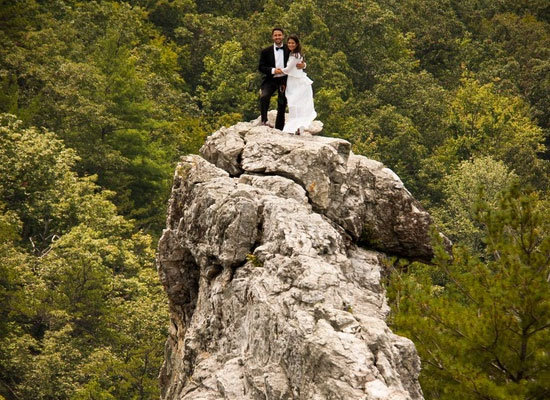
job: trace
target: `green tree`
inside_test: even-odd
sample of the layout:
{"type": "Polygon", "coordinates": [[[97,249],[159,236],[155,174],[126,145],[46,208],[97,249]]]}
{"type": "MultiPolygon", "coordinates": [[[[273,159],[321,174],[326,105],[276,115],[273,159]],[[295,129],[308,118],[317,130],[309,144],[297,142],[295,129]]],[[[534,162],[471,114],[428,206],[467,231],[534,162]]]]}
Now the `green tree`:
{"type": "Polygon", "coordinates": [[[408,274],[396,272],[392,277],[389,292],[393,305],[392,323],[399,332],[413,338],[423,362],[423,369],[420,380],[427,398],[438,399],[546,399],[550,394],[550,356],[547,350],[550,343],[550,287],[547,282],[550,271],[550,221],[547,203],[541,202],[536,193],[522,193],[516,187],[500,195],[497,208],[482,201],[478,207],[478,220],[484,227],[485,254],[480,256],[463,247],[455,248],[451,257],[439,245],[433,265],[414,264],[408,274]]]}
{"type": "Polygon", "coordinates": [[[548,182],[547,177],[548,162],[540,158],[540,153],[544,148],[544,136],[542,130],[532,120],[528,105],[519,97],[500,94],[493,84],[481,84],[473,78],[465,77],[450,105],[447,117],[449,129],[443,142],[433,150],[432,154],[421,161],[423,165],[419,175],[426,182],[432,197],[436,202],[441,200],[441,179],[453,171],[463,161],[477,157],[487,156],[504,163],[510,170],[515,172],[523,181],[541,189],[547,188],[548,182]]]}
{"type": "Polygon", "coordinates": [[[413,67],[415,62],[407,45],[407,39],[395,26],[396,20],[393,12],[374,1],[347,1],[317,0],[317,7],[321,18],[329,31],[329,37],[328,42],[324,43],[324,49],[332,54],[341,51],[346,54],[350,69],[350,77],[359,91],[372,88],[377,83],[377,78],[381,75],[409,69],[413,67]]]}
{"type": "Polygon", "coordinates": [[[261,11],[264,4],[268,1],[264,0],[204,0],[196,3],[199,13],[208,13],[220,15],[230,15],[235,17],[246,18],[252,13],[261,11]]]}
{"type": "Polygon", "coordinates": [[[189,134],[205,137],[201,129],[196,129],[199,112],[186,89],[186,83],[180,74],[178,47],[164,38],[147,19],[147,13],[141,8],[113,2],[68,2],[33,4],[35,13],[26,18],[27,26],[14,25],[13,31],[8,31],[0,47],[0,83],[6,90],[7,95],[0,98],[0,109],[14,113],[27,125],[42,126],[56,132],[68,146],[76,150],[80,158],[75,167],[81,175],[97,175],[100,186],[113,190],[116,194],[114,200],[124,214],[138,219],[141,226],[160,230],[163,218],[157,210],[166,199],[172,162],[178,157],[177,150],[196,151],[196,145],[190,146],[189,134]]]}
{"type": "Polygon", "coordinates": [[[422,143],[421,134],[410,119],[402,115],[392,106],[385,106],[374,110],[371,116],[363,119],[364,124],[364,134],[354,147],[356,152],[380,160],[398,173],[405,183],[414,192],[418,191],[416,175],[421,166],[420,161],[426,157],[427,149],[422,143]]]}
{"type": "MultiPolygon", "coordinates": [[[[48,247],[54,237],[61,235],[67,227],[62,218],[54,218],[62,213],[56,208],[60,201],[69,193],[68,188],[74,175],[71,171],[78,159],[74,151],[66,148],[63,143],[53,133],[32,128],[23,128],[22,124],[13,115],[0,115],[0,174],[2,181],[0,188],[0,196],[6,208],[16,215],[22,221],[23,225],[21,234],[23,243],[30,245],[36,254],[40,254],[44,249],[48,247]]],[[[64,218],[71,220],[74,214],[67,213],[64,218]]]]}
{"type": "Polygon", "coordinates": [[[407,0],[391,3],[402,31],[413,33],[410,42],[416,57],[420,62],[420,66],[428,71],[447,85],[454,85],[460,77],[460,40],[466,33],[465,27],[452,5],[452,0],[407,0]]]}
{"type": "Polygon", "coordinates": [[[509,13],[497,15],[483,24],[484,34],[489,42],[498,43],[498,51],[493,52],[494,57],[488,58],[480,67],[480,75],[485,75],[487,80],[493,77],[499,77],[498,84],[503,87],[509,87],[530,102],[534,109],[534,116],[540,126],[547,130],[550,130],[550,118],[546,111],[550,106],[550,23],[537,20],[533,15],[520,16],[509,13]]]}
{"type": "Polygon", "coordinates": [[[252,63],[237,41],[228,41],[213,50],[212,55],[204,58],[205,70],[201,77],[202,85],[197,89],[205,113],[219,115],[237,113],[234,123],[246,119],[251,119],[256,116],[258,107],[257,102],[258,96],[256,88],[252,84],[256,76],[253,66],[258,61],[253,57],[252,63]]]}
{"type": "Polygon", "coordinates": [[[497,195],[511,185],[519,183],[517,175],[509,170],[501,161],[496,161],[489,157],[480,157],[461,162],[458,168],[443,178],[442,184],[444,199],[441,205],[432,210],[432,214],[444,233],[455,243],[467,246],[476,251],[480,251],[484,248],[483,241],[483,226],[476,221],[475,206],[480,197],[485,202],[491,206],[496,206],[498,197],[497,195]]]}
{"type": "Polygon", "coordinates": [[[156,379],[162,358],[162,344],[166,335],[167,309],[165,299],[153,267],[154,253],[151,237],[136,229],[134,222],[119,215],[112,201],[113,193],[101,190],[91,177],[78,177],[73,168],[77,161],[75,152],[66,148],[54,133],[34,128],[26,128],[12,116],[0,117],[0,228],[0,300],[2,320],[0,324],[0,394],[9,400],[22,398],[45,399],[67,399],[87,393],[93,397],[124,399],[148,399],[158,396],[156,379]],[[100,360],[107,362],[101,369],[100,360]]]}

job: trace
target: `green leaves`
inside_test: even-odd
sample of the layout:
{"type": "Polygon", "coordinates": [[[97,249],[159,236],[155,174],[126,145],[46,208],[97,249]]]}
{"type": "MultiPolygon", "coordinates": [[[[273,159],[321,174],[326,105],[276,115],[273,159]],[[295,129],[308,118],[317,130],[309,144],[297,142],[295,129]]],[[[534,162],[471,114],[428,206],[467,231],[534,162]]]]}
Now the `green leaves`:
{"type": "MultiPolygon", "coordinates": [[[[0,117],[0,395],[12,400],[15,395],[45,398],[48,390],[59,397],[119,399],[157,396],[152,371],[159,362],[165,307],[151,268],[152,240],[137,228],[160,233],[174,163],[183,154],[197,152],[207,135],[221,126],[258,117],[258,51],[269,44],[271,28],[278,25],[300,36],[305,49],[308,75],[312,77],[316,108],[326,133],[352,141],[354,152],[381,160],[396,172],[449,236],[468,247],[447,261],[453,272],[423,266],[400,290],[417,295],[423,302],[402,301],[400,307],[415,317],[420,328],[415,338],[428,352],[424,364],[432,365],[433,379],[424,379],[425,391],[435,398],[453,398],[459,385],[443,384],[456,375],[465,386],[460,398],[521,398],[525,384],[487,378],[486,360],[473,340],[466,346],[455,330],[463,318],[473,321],[470,327],[460,327],[469,337],[489,340],[489,325],[475,325],[478,315],[495,315],[473,307],[458,285],[482,292],[486,281],[507,275],[488,264],[506,249],[492,249],[490,242],[503,243],[505,233],[533,224],[529,218],[518,224],[502,213],[497,216],[507,224],[490,239],[484,225],[499,226],[479,218],[499,205],[497,193],[512,182],[532,185],[545,194],[548,189],[547,147],[550,109],[549,17],[547,1],[425,0],[278,0],[211,0],[55,1],[5,1],[0,10],[0,112],[13,114],[0,117]],[[453,364],[454,351],[469,354],[468,363],[453,364]],[[29,377],[44,385],[44,392],[33,393],[29,377]],[[448,315],[447,326],[438,326],[435,319],[448,315]],[[144,332],[156,338],[147,343],[144,332]],[[57,379],[53,366],[61,370],[57,379]]],[[[547,396],[543,383],[550,374],[543,369],[528,385],[534,399],[547,396]]],[[[503,248],[514,248],[505,265],[529,264],[511,238],[503,248]]],[[[535,339],[531,356],[544,366],[546,353],[535,339]]],[[[517,235],[516,241],[538,249],[532,234],[517,235]]],[[[524,206],[509,206],[518,216],[524,206]]]]}
{"type": "Polygon", "coordinates": [[[56,132],[79,156],[77,167],[80,174],[97,175],[97,182],[104,188],[112,189],[116,193],[114,201],[125,215],[139,218],[142,225],[159,230],[163,218],[157,210],[166,199],[172,162],[179,157],[174,148],[186,152],[194,150],[195,146],[188,147],[179,130],[190,119],[197,118],[197,110],[190,96],[182,93],[186,84],[181,75],[176,45],[168,42],[147,20],[147,15],[142,8],[112,2],[76,2],[53,8],[47,5],[35,5],[35,15],[23,40],[17,36],[21,32],[9,32],[0,49],[5,56],[0,63],[0,80],[8,95],[0,98],[0,109],[17,113],[28,126],[36,124],[56,132]]]}
{"type": "Polygon", "coordinates": [[[481,258],[465,248],[454,248],[452,259],[439,250],[432,266],[418,265],[408,275],[397,273],[393,275],[389,293],[396,305],[393,324],[415,340],[424,364],[422,383],[427,397],[447,399],[508,399],[541,398],[550,391],[545,379],[548,374],[548,355],[545,350],[550,342],[550,289],[547,279],[550,269],[550,221],[545,203],[540,201],[535,193],[521,193],[515,186],[500,195],[497,207],[483,201],[478,205],[477,220],[483,227],[486,250],[481,258]]]}
{"type": "Polygon", "coordinates": [[[94,397],[124,399],[157,397],[156,379],[162,358],[162,343],[166,335],[167,306],[153,267],[154,255],[151,237],[135,229],[134,223],[117,214],[117,208],[111,201],[113,193],[100,190],[93,177],[80,178],[72,169],[78,160],[74,151],[67,149],[54,133],[24,127],[13,116],[3,115],[0,121],[0,205],[0,316],[0,393],[8,398],[62,399],[94,397]]]}
{"type": "Polygon", "coordinates": [[[40,252],[55,235],[61,233],[62,225],[61,221],[54,221],[53,216],[56,212],[56,205],[64,195],[64,191],[71,180],[70,171],[77,159],[75,152],[64,147],[63,143],[53,134],[49,132],[41,132],[34,128],[26,129],[21,128],[21,121],[17,121],[14,116],[3,114],[0,120],[0,176],[3,182],[0,188],[0,194],[8,210],[14,211],[23,222],[23,239],[31,244],[36,252],[40,252]]]}
{"type": "Polygon", "coordinates": [[[484,248],[482,237],[482,227],[476,219],[475,210],[476,204],[481,200],[492,206],[497,206],[497,195],[502,191],[513,184],[519,182],[518,176],[505,166],[503,162],[496,161],[490,157],[478,157],[463,162],[452,172],[444,177],[442,182],[444,198],[443,203],[440,207],[434,209],[433,216],[453,242],[469,246],[471,249],[479,251],[484,248]]]}
{"type": "Polygon", "coordinates": [[[531,119],[528,106],[520,97],[501,94],[493,84],[482,84],[470,77],[464,77],[462,82],[449,106],[447,114],[447,131],[434,145],[431,155],[422,160],[421,176],[432,192],[431,198],[440,202],[443,188],[440,181],[444,176],[456,173],[456,169],[461,162],[482,157],[489,157],[496,161],[501,161],[511,171],[518,175],[524,183],[544,190],[548,187],[547,172],[549,163],[538,155],[544,148],[543,144],[544,138],[542,130],[531,119]]]}
{"type": "Polygon", "coordinates": [[[198,89],[199,97],[206,113],[219,114],[240,113],[250,119],[254,117],[257,106],[257,90],[249,84],[255,79],[255,70],[256,58],[247,57],[240,44],[235,41],[227,41],[215,49],[212,55],[204,58],[205,71],[201,77],[202,85],[198,89]]]}
{"type": "Polygon", "coordinates": [[[543,135],[541,129],[531,121],[528,108],[520,98],[507,96],[498,94],[491,84],[481,86],[475,81],[466,78],[458,92],[454,101],[451,106],[450,127],[454,133],[453,138],[448,141],[449,146],[454,148],[455,152],[466,158],[474,154],[492,155],[497,159],[503,160],[520,174],[534,183],[538,179],[533,176],[538,174],[542,167],[537,155],[542,149],[543,135]]]}

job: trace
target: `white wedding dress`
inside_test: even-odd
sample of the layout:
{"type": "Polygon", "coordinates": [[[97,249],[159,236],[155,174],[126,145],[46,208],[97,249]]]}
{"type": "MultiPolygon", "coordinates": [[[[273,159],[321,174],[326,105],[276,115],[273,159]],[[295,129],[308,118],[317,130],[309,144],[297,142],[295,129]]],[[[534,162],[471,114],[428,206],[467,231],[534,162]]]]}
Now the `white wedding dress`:
{"type": "Polygon", "coordinates": [[[311,123],[316,118],[317,114],[314,108],[312,86],[312,80],[308,78],[306,73],[301,69],[295,67],[303,58],[299,54],[298,58],[291,54],[283,71],[288,76],[285,93],[289,109],[289,116],[283,128],[284,132],[294,133],[298,130],[303,130],[308,128],[311,123]]]}

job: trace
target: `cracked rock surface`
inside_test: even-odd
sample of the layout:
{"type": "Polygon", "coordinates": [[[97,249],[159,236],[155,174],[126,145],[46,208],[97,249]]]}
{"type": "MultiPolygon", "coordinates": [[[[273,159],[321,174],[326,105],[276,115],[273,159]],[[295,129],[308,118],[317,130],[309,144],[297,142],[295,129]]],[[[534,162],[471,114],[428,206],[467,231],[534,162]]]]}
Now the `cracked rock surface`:
{"type": "Polygon", "coordinates": [[[349,143],[343,140],[318,136],[292,136],[252,122],[221,129],[209,137],[201,150],[202,156],[185,156],[176,169],[166,227],[159,242],[157,261],[159,274],[170,301],[171,322],[160,379],[163,400],[252,399],[256,400],[315,399],[399,400],[423,398],[417,379],[421,365],[412,342],[391,332],[384,321],[389,311],[380,278],[385,254],[428,260],[432,254],[428,234],[430,218],[393,172],[377,162],[351,153],[349,143]]]}

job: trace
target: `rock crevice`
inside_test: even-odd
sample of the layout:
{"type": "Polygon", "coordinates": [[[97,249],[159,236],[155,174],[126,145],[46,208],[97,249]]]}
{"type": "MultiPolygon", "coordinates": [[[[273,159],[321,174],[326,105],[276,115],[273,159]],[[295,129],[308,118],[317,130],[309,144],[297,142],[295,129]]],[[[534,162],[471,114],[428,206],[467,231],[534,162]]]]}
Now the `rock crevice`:
{"type": "Polygon", "coordinates": [[[353,154],[349,143],[343,140],[318,136],[292,136],[252,123],[240,123],[232,127],[221,129],[209,137],[201,150],[202,156],[185,156],[176,169],[168,213],[167,226],[159,243],[158,262],[159,275],[169,298],[172,321],[160,378],[163,399],[308,399],[422,399],[417,379],[420,364],[412,342],[391,332],[384,321],[389,311],[380,281],[385,253],[429,260],[432,252],[429,242],[430,217],[412,197],[395,174],[380,163],[353,154]]]}

